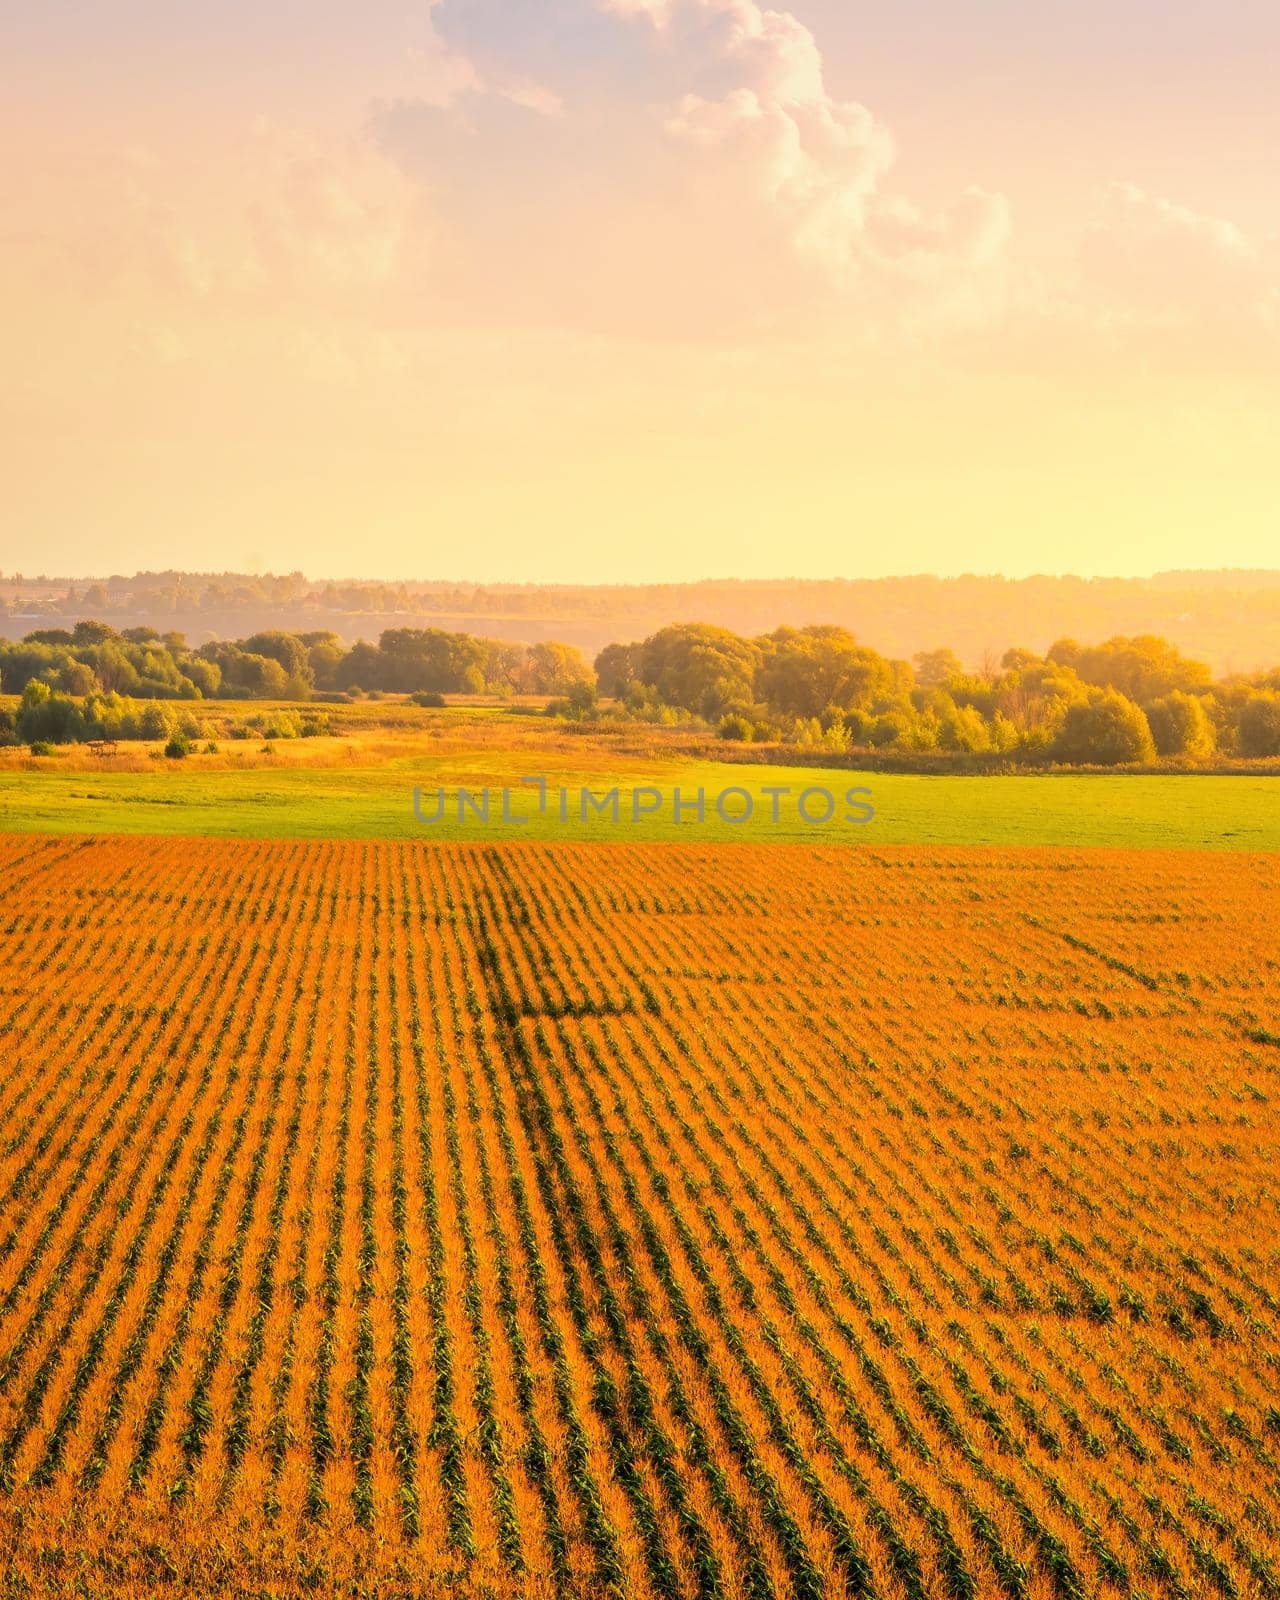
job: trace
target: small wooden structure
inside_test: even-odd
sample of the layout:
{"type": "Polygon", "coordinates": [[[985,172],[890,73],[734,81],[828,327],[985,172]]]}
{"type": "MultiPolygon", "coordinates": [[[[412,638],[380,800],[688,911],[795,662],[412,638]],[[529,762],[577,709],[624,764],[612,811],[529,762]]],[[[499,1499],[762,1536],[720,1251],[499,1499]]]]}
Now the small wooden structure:
{"type": "Polygon", "coordinates": [[[114,755],[117,751],[117,741],[113,739],[97,739],[88,741],[90,751],[96,756],[114,755]]]}

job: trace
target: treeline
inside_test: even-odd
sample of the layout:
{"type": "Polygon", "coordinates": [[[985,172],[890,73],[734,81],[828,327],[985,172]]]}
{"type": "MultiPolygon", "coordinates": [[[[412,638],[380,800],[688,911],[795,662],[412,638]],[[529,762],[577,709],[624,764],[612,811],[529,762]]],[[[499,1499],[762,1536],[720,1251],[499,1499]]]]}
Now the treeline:
{"type": "MultiPolygon", "coordinates": [[[[332,632],[267,631],[189,649],[183,635],[90,620],[68,629],[38,629],[17,643],[0,643],[0,691],[21,696],[17,710],[0,712],[0,740],[63,742],[88,738],[159,738],[200,725],[193,713],[176,724],[163,702],[238,699],[301,702],[395,693],[438,704],[447,693],[551,696],[550,711],[588,722],[697,723],[727,739],[816,749],[992,754],[1020,761],[1094,765],[1280,757],[1280,669],[1213,680],[1209,668],[1156,635],[1116,636],[1095,647],[1060,638],[1043,654],[1015,647],[983,671],[968,671],[950,648],[919,652],[909,661],[884,656],[835,624],[779,628],[753,638],[707,623],[671,624],[637,643],[607,645],[590,667],[576,647],[551,641],[527,645],[435,629],[394,628],[347,648],[332,632]]],[[[281,737],[323,731],[320,720],[279,713],[281,737]]]]}
{"type": "Polygon", "coordinates": [[[155,699],[243,698],[305,700],[317,692],[359,693],[371,690],[395,692],[568,694],[576,684],[592,682],[592,672],[577,648],[552,641],[528,645],[432,629],[393,628],[383,632],[378,643],[346,646],[334,632],[266,630],[237,641],[213,641],[191,649],[182,633],[139,627],[118,631],[102,621],[85,620],[68,629],[38,629],[16,642],[0,642],[0,691],[20,695],[32,679],[67,694],[113,693],[155,699]]]}
{"type": "Polygon", "coordinates": [[[882,657],[839,626],[785,627],[752,639],[706,624],[681,624],[665,628],[638,644],[608,646],[595,660],[599,689],[639,717],[674,712],[713,723],[724,740],[790,743],[840,752],[860,748],[915,752],[992,752],[1023,759],[1094,765],[1145,763],[1162,756],[1198,762],[1219,753],[1248,759],[1280,756],[1280,670],[1213,682],[1208,667],[1153,635],[1113,638],[1094,648],[1061,638],[1042,656],[1028,649],[1012,648],[987,672],[967,672],[949,648],[918,653],[911,662],[882,657]]]}
{"type": "Polygon", "coordinates": [[[141,627],[117,631],[102,621],[85,619],[70,629],[39,629],[15,643],[0,643],[0,691],[22,697],[17,712],[0,715],[0,741],[64,743],[84,739],[168,738],[175,718],[163,714],[160,702],[217,698],[303,702],[318,698],[352,698],[368,693],[401,693],[437,698],[449,692],[568,696],[575,704],[594,697],[593,671],[577,648],[552,641],[525,645],[433,629],[384,630],[377,644],[359,643],[347,649],[333,632],[264,631],[237,641],[214,641],[192,650],[182,634],[141,627]]]}
{"type": "Polygon", "coordinates": [[[192,573],[174,570],[113,575],[92,581],[14,575],[0,576],[0,633],[16,633],[19,626],[70,626],[75,617],[100,616],[122,631],[134,624],[185,628],[194,636],[248,634],[260,629],[334,629],[347,645],[400,618],[405,626],[445,628],[490,636],[570,638],[594,652],[613,639],[642,637],[679,618],[696,617],[750,638],[820,617],[842,626],[885,655],[906,658],[938,639],[946,639],[968,668],[997,665],[1005,646],[1018,639],[1040,650],[1059,637],[1098,639],[1118,634],[1157,634],[1222,672],[1270,664],[1280,621],[1280,571],[1167,572],[1150,578],[1005,577],[970,574],[947,579],[925,575],[864,579],[709,580],[686,584],[550,585],[427,581],[313,580],[298,571],[284,574],[192,573]]]}

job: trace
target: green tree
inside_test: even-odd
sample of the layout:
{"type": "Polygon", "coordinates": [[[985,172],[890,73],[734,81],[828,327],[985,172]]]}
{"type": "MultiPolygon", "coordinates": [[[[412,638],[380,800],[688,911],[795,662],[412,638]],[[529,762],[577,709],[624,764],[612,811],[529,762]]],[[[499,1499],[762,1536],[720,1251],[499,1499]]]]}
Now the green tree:
{"type": "Polygon", "coordinates": [[[594,666],[599,692],[607,698],[623,698],[639,678],[642,645],[635,643],[613,643],[606,646],[595,658],[594,666]]]}
{"type": "Polygon", "coordinates": [[[721,627],[697,623],[670,625],[644,641],[641,652],[641,680],[655,689],[662,701],[716,721],[729,710],[754,702],[754,678],[761,655],[758,646],[721,627]]]}
{"type": "Polygon", "coordinates": [[[116,630],[103,622],[91,620],[82,620],[75,624],[72,637],[74,645],[101,644],[117,637],[116,630]]]}
{"type": "Polygon", "coordinates": [[[1155,747],[1146,717],[1139,706],[1115,689],[1093,689],[1086,700],[1068,707],[1053,747],[1056,759],[1072,764],[1097,765],[1116,765],[1153,760],[1155,747]]]}
{"type": "Polygon", "coordinates": [[[1214,727],[1200,698],[1178,690],[1146,706],[1146,714],[1157,752],[1162,756],[1206,757],[1212,754],[1215,744],[1214,727]]]}
{"type": "Polygon", "coordinates": [[[281,630],[265,630],[239,642],[241,650],[247,654],[261,656],[277,662],[283,669],[286,680],[299,686],[311,687],[314,680],[308,649],[298,636],[281,630]]]}
{"type": "Polygon", "coordinates": [[[917,682],[923,687],[939,687],[946,684],[948,680],[963,675],[963,664],[951,649],[944,648],[918,652],[912,658],[917,682]]]}
{"type": "Polygon", "coordinates": [[[84,718],[75,700],[66,695],[52,691],[46,683],[33,679],[25,686],[16,719],[16,729],[19,738],[26,743],[46,742],[54,744],[73,742],[83,737],[84,718]]]}
{"type": "Polygon", "coordinates": [[[1178,690],[1187,691],[1208,686],[1210,679],[1209,667],[1201,662],[1184,656],[1168,641],[1153,634],[1132,637],[1116,636],[1097,646],[1085,647],[1069,639],[1058,640],[1049,650],[1047,659],[1073,668],[1081,680],[1090,686],[1116,689],[1132,700],[1144,704],[1178,690]]]}
{"type": "Polygon", "coordinates": [[[594,689],[595,681],[593,673],[581,651],[575,646],[557,641],[540,641],[529,647],[519,681],[523,692],[567,697],[577,686],[589,685],[594,689]]]}
{"type": "Polygon", "coordinates": [[[783,627],[757,641],[761,660],[756,676],[757,694],[770,708],[785,715],[805,719],[817,716],[830,707],[846,712],[894,695],[895,676],[892,664],[876,652],[859,644],[847,630],[833,625],[816,625],[800,629],[783,627]]]}
{"type": "Polygon", "coordinates": [[[1280,755],[1280,694],[1274,690],[1265,690],[1250,697],[1240,710],[1237,726],[1237,746],[1241,754],[1249,758],[1262,758],[1280,755]]]}

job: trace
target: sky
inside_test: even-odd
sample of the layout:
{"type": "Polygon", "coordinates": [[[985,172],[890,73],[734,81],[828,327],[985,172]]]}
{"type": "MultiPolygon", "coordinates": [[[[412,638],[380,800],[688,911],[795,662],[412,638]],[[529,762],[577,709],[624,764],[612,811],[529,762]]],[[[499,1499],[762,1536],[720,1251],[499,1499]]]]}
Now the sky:
{"type": "Polygon", "coordinates": [[[1280,11],[1271,0],[970,0],[797,0],[778,10],[745,0],[65,0],[5,0],[0,27],[9,83],[0,111],[1,570],[84,575],[149,568],[303,570],[312,575],[582,581],[981,572],[1115,574],[1279,563],[1280,527],[1280,11]]]}

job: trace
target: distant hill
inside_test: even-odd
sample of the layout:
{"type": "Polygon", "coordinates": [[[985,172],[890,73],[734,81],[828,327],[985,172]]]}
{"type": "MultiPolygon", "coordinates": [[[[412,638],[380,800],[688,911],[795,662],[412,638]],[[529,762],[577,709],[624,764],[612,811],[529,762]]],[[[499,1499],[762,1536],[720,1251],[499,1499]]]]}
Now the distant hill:
{"type": "Polygon", "coordinates": [[[83,617],[98,617],[119,628],[142,625],[183,632],[194,645],[213,637],[242,637],[261,629],[331,630],[348,644],[394,626],[436,627],[524,641],[559,638],[593,654],[609,642],[641,638],[669,622],[699,620],[751,635],[785,624],[838,623],[880,652],[905,659],[921,649],[948,646],[972,667],[1016,644],[1041,652],[1062,635],[1093,643],[1117,634],[1157,633],[1210,664],[1216,675],[1274,665],[1280,658],[1280,570],[1165,572],[1139,579],[1040,576],[1019,580],[988,576],[807,580],[708,580],[696,583],[599,586],[309,580],[303,575],[192,574],[175,571],[87,579],[0,577],[0,635],[14,639],[38,627],[68,626],[83,617]]]}

